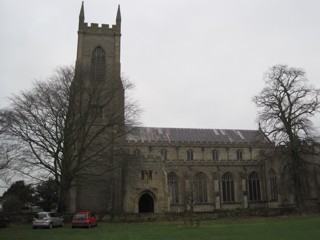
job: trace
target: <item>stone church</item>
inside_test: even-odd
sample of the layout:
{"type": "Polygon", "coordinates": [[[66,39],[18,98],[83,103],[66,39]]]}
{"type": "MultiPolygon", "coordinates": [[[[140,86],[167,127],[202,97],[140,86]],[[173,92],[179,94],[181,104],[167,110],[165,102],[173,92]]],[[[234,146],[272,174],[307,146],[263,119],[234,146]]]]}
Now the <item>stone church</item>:
{"type": "MultiPolygon", "coordinates": [[[[286,204],[292,204],[294,200],[293,194],[280,188],[281,175],[278,161],[266,157],[268,152],[274,150],[274,144],[259,130],[162,128],[144,127],[137,127],[125,134],[121,140],[124,152],[113,158],[113,164],[118,166],[108,173],[110,181],[98,181],[93,184],[85,183],[74,185],[70,195],[70,211],[89,210],[97,212],[136,213],[154,212],[154,213],[194,211],[212,211],[218,209],[257,208],[274,208],[286,204]]],[[[79,20],[76,70],[85,66],[99,72],[101,80],[110,86],[117,85],[120,90],[116,95],[114,108],[121,112],[118,122],[124,129],[124,94],[120,76],[121,69],[120,60],[121,19],[120,8],[118,8],[115,25],[99,24],[93,23],[89,24],[84,21],[84,7],[82,3],[79,20]]],[[[315,193],[310,193],[309,199],[320,197],[315,193]]],[[[314,188],[320,182],[317,174],[317,181],[313,184],[314,188]]],[[[101,109],[105,113],[110,114],[110,109],[101,109]]],[[[102,157],[100,161],[107,162],[111,160],[102,157]]]]}

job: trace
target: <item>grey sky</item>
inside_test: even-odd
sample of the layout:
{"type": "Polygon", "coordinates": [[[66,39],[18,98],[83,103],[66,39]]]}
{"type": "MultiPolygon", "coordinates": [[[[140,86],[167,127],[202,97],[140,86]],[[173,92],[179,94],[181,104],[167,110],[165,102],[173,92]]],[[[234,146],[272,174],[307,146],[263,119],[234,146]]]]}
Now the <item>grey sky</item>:
{"type": "MultiPolygon", "coordinates": [[[[138,100],[144,111],[141,120],[145,126],[166,127],[256,129],[256,108],[250,99],[263,88],[262,74],[272,65],[281,64],[304,68],[311,83],[320,88],[320,13],[320,1],[316,0],[134,0],[86,0],[85,5],[85,22],[115,24],[117,5],[121,4],[122,24],[122,47],[121,52],[122,72],[137,85],[133,97],[138,100]]],[[[5,98],[11,94],[30,87],[33,79],[43,79],[51,75],[54,69],[59,66],[74,64],[76,55],[78,17],[81,4],[81,0],[0,0],[0,27],[1,31],[0,46],[1,57],[0,62],[0,77],[1,81],[0,96],[0,107],[4,107],[6,103],[5,98]]]]}

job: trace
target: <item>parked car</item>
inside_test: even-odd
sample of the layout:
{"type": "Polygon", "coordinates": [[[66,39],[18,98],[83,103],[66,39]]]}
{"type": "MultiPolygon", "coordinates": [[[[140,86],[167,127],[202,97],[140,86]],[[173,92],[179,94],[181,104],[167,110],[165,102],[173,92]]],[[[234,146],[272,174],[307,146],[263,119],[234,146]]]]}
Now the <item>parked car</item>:
{"type": "Polygon", "coordinates": [[[36,228],[44,227],[49,228],[57,227],[55,226],[63,227],[64,223],[64,219],[56,213],[50,212],[40,212],[36,214],[35,215],[32,222],[34,230],[36,228]]]}
{"type": "Polygon", "coordinates": [[[9,220],[6,218],[2,216],[0,216],[0,227],[7,227],[9,224],[9,220]]]}
{"type": "Polygon", "coordinates": [[[73,217],[72,224],[72,228],[79,227],[86,227],[91,228],[89,227],[97,226],[98,225],[98,221],[95,215],[89,212],[76,212],[73,217]]]}

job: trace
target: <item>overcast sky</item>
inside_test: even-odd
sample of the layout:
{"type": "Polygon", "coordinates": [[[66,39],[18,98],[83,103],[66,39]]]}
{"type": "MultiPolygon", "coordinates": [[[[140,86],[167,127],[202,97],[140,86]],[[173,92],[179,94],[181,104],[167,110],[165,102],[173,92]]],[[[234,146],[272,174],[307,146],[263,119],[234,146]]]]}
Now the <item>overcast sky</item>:
{"type": "MultiPolygon", "coordinates": [[[[169,127],[240,129],[257,129],[256,110],[251,98],[263,88],[263,74],[274,64],[286,64],[304,69],[310,82],[320,88],[320,1],[316,0],[136,0],[89,0],[84,2],[85,8],[85,22],[114,24],[118,4],[121,4],[122,22],[122,42],[121,51],[122,73],[136,83],[136,89],[133,96],[140,104],[144,112],[141,119],[144,126],[169,127]]],[[[1,31],[0,46],[1,57],[0,62],[0,77],[1,81],[0,96],[0,107],[6,106],[6,97],[30,87],[35,79],[44,79],[52,74],[53,70],[59,66],[74,64],[76,56],[78,17],[81,4],[81,0],[0,0],[0,27],[1,31]]]]}
{"type": "MultiPolygon", "coordinates": [[[[320,87],[320,1],[316,0],[133,0],[86,0],[85,4],[85,22],[115,24],[117,5],[121,4],[122,24],[122,42],[121,51],[122,73],[130,78],[137,85],[133,96],[140,104],[144,112],[141,119],[144,126],[157,127],[213,128],[230,129],[257,129],[256,112],[252,99],[263,87],[263,75],[272,65],[283,64],[304,69],[311,84],[320,87]]],[[[6,98],[12,94],[30,88],[34,79],[44,79],[50,76],[56,67],[74,64],[76,56],[78,17],[81,4],[81,0],[0,0],[0,27],[1,31],[0,46],[0,107],[5,107],[7,103],[6,98]]],[[[316,128],[320,129],[319,121],[315,121],[316,128]]]]}

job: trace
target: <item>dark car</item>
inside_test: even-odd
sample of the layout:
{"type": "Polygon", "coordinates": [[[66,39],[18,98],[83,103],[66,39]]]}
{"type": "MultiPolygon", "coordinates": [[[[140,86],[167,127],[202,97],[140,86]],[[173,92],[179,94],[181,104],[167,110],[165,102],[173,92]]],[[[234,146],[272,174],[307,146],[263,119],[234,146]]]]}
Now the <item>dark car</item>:
{"type": "Polygon", "coordinates": [[[6,218],[2,216],[0,216],[0,227],[7,227],[9,224],[9,220],[6,218]]]}
{"type": "Polygon", "coordinates": [[[72,228],[79,227],[85,227],[90,228],[98,225],[98,221],[95,215],[89,212],[76,212],[73,217],[72,224],[72,228]]]}

